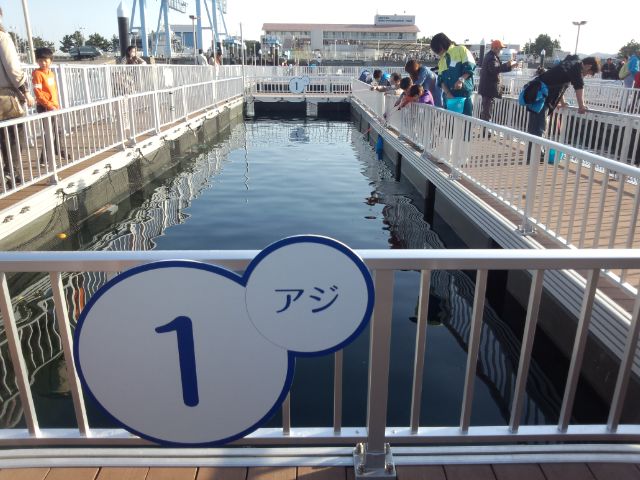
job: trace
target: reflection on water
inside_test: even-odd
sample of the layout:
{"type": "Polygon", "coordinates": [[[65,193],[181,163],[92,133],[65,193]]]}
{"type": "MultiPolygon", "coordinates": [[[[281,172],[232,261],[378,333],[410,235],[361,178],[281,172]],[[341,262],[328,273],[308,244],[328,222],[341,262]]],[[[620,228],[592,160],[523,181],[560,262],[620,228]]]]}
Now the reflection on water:
{"type": "MultiPolygon", "coordinates": [[[[67,243],[88,250],[260,249],[287,235],[310,233],[332,236],[354,248],[447,248],[436,231],[426,222],[413,187],[403,180],[397,182],[389,166],[377,160],[371,147],[352,123],[305,119],[288,121],[263,119],[236,125],[225,136],[209,143],[199,134],[189,150],[173,151],[183,161],[119,204],[109,203],[59,241],[58,249],[68,249],[67,243]]],[[[422,425],[456,425],[459,417],[474,290],[474,280],[461,271],[438,271],[432,273],[422,425]]],[[[42,427],[75,425],[47,275],[22,275],[11,278],[11,288],[39,420],[42,427]]],[[[489,305],[484,312],[472,424],[506,424],[517,368],[519,340],[489,305]]],[[[419,279],[419,272],[397,272],[394,299],[391,370],[390,374],[389,425],[408,424],[419,279]]],[[[332,422],[333,360],[329,357],[299,359],[291,395],[293,425],[327,426],[332,422]]],[[[368,351],[367,331],[344,351],[344,425],[365,424],[368,351]]],[[[533,361],[524,409],[523,423],[536,424],[556,421],[559,402],[558,395],[537,365],[533,361]]],[[[23,425],[5,337],[0,345],[0,424],[6,428],[23,425]]],[[[104,273],[63,274],[64,290],[73,326],[86,302],[107,279],[104,273]]],[[[93,408],[88,407],[91,426],[109,425],[93,408]]]]}

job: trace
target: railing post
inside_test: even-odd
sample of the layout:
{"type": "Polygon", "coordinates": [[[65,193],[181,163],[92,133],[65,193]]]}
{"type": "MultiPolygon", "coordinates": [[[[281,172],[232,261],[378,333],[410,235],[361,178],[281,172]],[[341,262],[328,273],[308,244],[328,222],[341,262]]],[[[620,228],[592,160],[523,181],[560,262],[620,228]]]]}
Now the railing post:
{"type": "Polygon", "coordinates": [[[541,148],[540,144],[528,141],[525,150],[525,160],[529,162],[528,177],[527,185],[525,206],[523,214],[522,222],[517,231],[522,235],[530,235],[536,232],[529,219],[533,210],[535,199],[538,172],[540,164],[541,148]]]}
{"type": "Polygon", "coordinates": [[[152,102],[153,106],[154,122],[154,129],[156,134],[160,134],[161,128],[160,111],[158,95],[158,79],[157,74],[156,65],[151,65],[152,70],[153,92],[152,102]]]}
{"type": "Polygon", "coordinates": [[[30,434],[36,436],[39,434],[39,428],[28,376],[28,370],[21,349],[20,337],[15,318],[5,272],[0,272],[0,310],[2,314],[3,322],[17,386],[24,413],[25,423],[30,434]]]}
{"type": "Polygon", "coordinates": [[[53,132],[52,120],[52,116],[47,116],[44,127],[45,131],[45,144],[44,146],[46,154],[47,161],[49,162],[51,169],[51,175],[49,181],[49,185],[54,185],[58,184],[59,179],[57,173],[57,164],[55,156],[54,136],[57,132],[53,132]]]}
{"type": "Polygon", "coordinates": [[[129,139],[130,145],[136,145],[135,124],[134,114],[133,101],[134,99],[131,97],[126,97],[127,107],[127,114],[129,122],[129,139]]]}
{"type": "Polygon", "coordinates": [[[59,65],[60,79],[60,90],[59,88],[60,96],[60,103],[63,108],[69,108],[70,106],[68,96],[68,90],[67,79],[66,68],[63,63],[59,65]]]}
{"type": "Polygon", "coordinates": [[[124,118],[125,114],[123,110],[123,102],[126,102],[126,100],[117,99],[119,100],[115,100],[115,107],[116,117],[118,132],[120,136],[121,144],[121,149],[124,150],[126,149],[126,145],[127,139],[125,129],[126,131],[124,118]]]}
{"type": "Polygon", "coordinates": [[[463,121],[455,116],[452,116],[453,120],[453,136],[451,140],[450,156],[449,160],[451,165],[451,172],[449,178],[452,180],[459,180],[461,176],[460,171],[462,164],[462,150],[461,146],[464,133],[463,121]]]}
{"type": "Polygon", "coordinates": [[[369,364],[369,379],[367,417],[367,445],[358,444],[354,451],[354,465],[356,478],[379,479],[395,478],[396,474],[389,445],[385,441],[389,376],[390,348],[393,296],[393,282],[394,272],[390,270],[376,270],[375,275],[375,289],[376,295],[374,312],[371,324],[369,364]]]}
{"type": "Polygon", "coordinates": [[[187,109],[186,91],[186,87],[182,86],[181,88],[180,86],[182,93],[182,100],[184,116],[184,121],[188,121],[188,117],[189,113],[187,109]]]}

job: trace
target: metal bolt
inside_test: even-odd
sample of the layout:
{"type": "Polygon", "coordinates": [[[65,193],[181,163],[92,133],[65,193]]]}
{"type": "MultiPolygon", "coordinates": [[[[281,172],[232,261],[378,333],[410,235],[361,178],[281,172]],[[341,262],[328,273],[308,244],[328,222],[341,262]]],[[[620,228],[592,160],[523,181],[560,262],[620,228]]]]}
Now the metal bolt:
{"type": "Polygon", "coordinates": [[[394,469],[394,467],[392,463],[386,463],[385,468],[386,473],[393,473],[394,469]]]}
{"type": "Polygon", "coordinates": [[[365,470],[365,468],[364,464],[359,464],[357,468],[357,473],[362,474],[364,474],[365,470]]]}
{"type": "Polygon", "coordinates": [[[356,454],[361,455],[363,451],[363,447],[362,443],[358,443],[357,445],[356,443],[355,452],[356,454]]]}

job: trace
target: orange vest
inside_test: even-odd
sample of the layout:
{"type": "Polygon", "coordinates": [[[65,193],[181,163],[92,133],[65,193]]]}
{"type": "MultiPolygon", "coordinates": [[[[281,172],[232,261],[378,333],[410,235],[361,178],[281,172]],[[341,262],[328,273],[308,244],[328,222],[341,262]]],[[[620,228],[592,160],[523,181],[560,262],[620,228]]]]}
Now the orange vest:
{"type": "Polygon", "coordinates": [[[46,72],[40,69],[35,69],[32,74],[32,82],[37,103],[48,110],[59,109],[58,92],[54,71],[50,70],[46,72]]]}

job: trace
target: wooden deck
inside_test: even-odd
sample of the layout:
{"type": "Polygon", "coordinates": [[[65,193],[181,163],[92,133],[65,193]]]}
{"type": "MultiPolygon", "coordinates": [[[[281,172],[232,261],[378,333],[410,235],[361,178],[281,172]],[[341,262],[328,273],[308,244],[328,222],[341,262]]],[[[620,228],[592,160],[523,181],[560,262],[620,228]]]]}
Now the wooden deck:
{"type": "MultiPolygon", "coordinates": [[[[145,468],[105,467],[101,468],[56,468],[4,469],[0,470],[0,480],[354,480],[354,468],[346,467],[256,467],[248,468],[188,467],[157,467],[145,468]]],[[[397,467],[397,480],[640,480],[640,468],[637,464],[619,463],[551,463],[547,464],[508,464],[401,466],[397,467]]]]}

